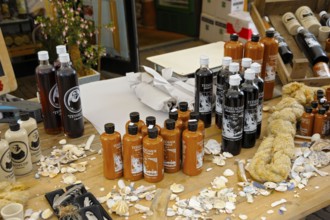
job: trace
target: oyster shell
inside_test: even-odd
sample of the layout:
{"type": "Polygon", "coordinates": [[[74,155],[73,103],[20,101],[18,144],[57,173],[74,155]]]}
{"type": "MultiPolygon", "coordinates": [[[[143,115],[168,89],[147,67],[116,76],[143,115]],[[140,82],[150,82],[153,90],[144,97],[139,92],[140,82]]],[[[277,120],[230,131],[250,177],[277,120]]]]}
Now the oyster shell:
{"type": "Polygon", "coordinates": [[[74,174],[70,173],[67,173],[63,174],[62,178],[64,183],[70,185],[75,183],[76,182],[76,178],[74,174]]]}
{"type": "Polygon", "coordinates": [[[226,169],[223,173],[223,175],[227,177],[232,176],[234,175],[234,171],[233,171],[230,169],[226,169]]]}
{"type": "Polygon", "coordinates": [[[111,208],[111,211],[115,213],[120,216],[129,216],[129,207],[127,203],[125,202],[127,201],[122,200],[118,200],[118,202],[117,200],[111,208]]]}

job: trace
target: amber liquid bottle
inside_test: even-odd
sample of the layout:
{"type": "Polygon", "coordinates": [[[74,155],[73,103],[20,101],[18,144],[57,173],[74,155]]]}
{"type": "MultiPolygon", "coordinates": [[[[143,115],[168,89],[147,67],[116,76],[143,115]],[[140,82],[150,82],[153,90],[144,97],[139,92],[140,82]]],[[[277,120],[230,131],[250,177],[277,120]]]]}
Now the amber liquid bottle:
{"type": "Polygon", "coordinates": [[[209,62],[209,58],[205,56],[201,56],[200,59],[200,67],[195,73],[195,103],[194,108],[195,106],[195,112],[199,113],[200,117],[200,118],[204,123],[206,128],[210,127],[211,126],[212,116],[212,109],[213,87],[213,75],[211,71],[208,67],[209,62]]]}
{"type": "Polygon", "coordinates": [[[313,134],[315,134],[317,133],[321,135],[321,137],[324,137],[325,135],[326,126],[327,116],[324,108],[320,108],[318,111],[318,113],[316,114],[314,119],[313,134]]]}
{"type": "Polygon", "coordinates": [[[189,121],[188,124],[188,129],[186,129],[183,133],[182,137],[183,147],[183,173],[190,176],[195,176],[201,173],[202,172],[203,162],[203,151],[204,145],[203,134],[199,131],[197,130],[198,128],[197,122],[195,120],[193,121],[189,121]]]}
{"type": "Polygon", "coordinates": [[[156,124],[156,118],[153,116],[150,116],[146,117],[146,125],[143,125],[141,129],[141,134],[143,138],[148,134],[148,130],[152,128],[152,127],[156,127],[158,131],[158,134],[160,134],[161,128],[160,126],[156,124]]]}
{"type": "Polygon", "coordinates": [[[252,60],[252,62],[256,62],[260,64],[262,64],[263,60],[264,48],[264,44],[259,41],[260,39],[260,38],[259,34],[253,34],[251,38],[251,41],[246,42],[244,46],[244,57],[253,59],[252,60]]]}
{"type": "Polygon", "coordinates": [[[158,135],[158,131],[157,128],[153,127],[154,128],[148,129],[148,135],[143,138],[143,159],[144,179],[148,182],[153,182],[153,183],[161,181],[164,177],[164,141],[162,137],[158,135]]]}
{"type": "Polygon", "coordinates": [[[232,61],[234,62],[241,63],[241,60],[243,56],[243,50],[244,48],[242,42],[241,42],[237,39],[239,38],[237,34],[231,34],[230,37],[230,41],[227,41],[224,45],[224,56],[232,57],[232,61]]]}
{"type": "MultiPolygon", "coordinates": [[[[172,109],[169,113],[169,119],[171,119],[175,120],[175,127],[179,129],[181,133],[183,130],[183,126],[184,128],[183,122],[182,120],[178,118],[178,113],[177,109],[172,109]]],[[[164,126],[166,126],[165,122],[164,121],[164,126]]]]}
{"type": "Polygon", "coordinates": [[[186,102],[181,102],[179,103],[178,118],[182,120],[183,124],[183,130],[187,129],[186,128],[185,125],[185,121],[186,122],[189,120],[190,114],[191,111],[188,108],[188,103],[186,102]]]}
{"type": "Polygon", "coordinates": [[[232,58],[230,57],[223,57],[222,62],[222,68],[217,75],[216,93],[215,122],[218,128],[222,129],[222,114],[223,110],[222,109],[224,92],[225,91],[229,88],[226,88],[226,81],[230,75],[229,66],[232,61],[232,58]]]}
{"type": "Polygon", "coordinates": [[[166,120],[165,121],[165,126],[161,131],[161,136],[163,137],[164,143],[164,169],[166,173],[174,173],[180,170],[181,165],[180,161],[181,157],[181,133],[179,129],[175,127],[175,121],[172,119],[168,119],[166,120]]]}
{"type": "Polygon", "coordinates": [[[205,135],[205,126],[203,121],[199,119],[201,118],[200,117],[199,114],[195,112],[191,112],[190,115],[190,119],[188,121],[187,126],[188,128],[188,125],[189,121],[193,120],[197,121],[198,126],[197,130],[201,132],[202,132],[203,135],[205,135]]]}
{"type": "Polygon", "coordinates": [[[263,63],[262,67],[261,76],[264,80],[264,100],[268,100],[272,98],[273,96],[273,92],[275,84],[275,80],[277,64],[278,44],[277,40],[274,37],[274,31],[272,30],[267,30],[266,33],[266,37],[262,38],[261,41],[264,45],[264,52],[263,63]]]}
{"type": "Polygon", "coordinates": [[[126,131],[127,134],[128,132],[128,126],[131,122],[132,123],[136,124],[138,128],[138,132],[140,133],[142,128],[145,124],[143,120],[140,120],[140,114],[137,112],[131,112],[129,116],[130,118],[130,120],[126,123],[125,127],[126,131]]]}
{"type": "Polygon", "coordinates": [[[123,151],[124,173],[124,178],[127,180],[131,181],[135,181],[139,180],[143,178],[143,159],[142,142],[142,138],[141,134],[138,133],[138,127],[135,123],[130,123],[128,126],[128,133],[126,133],[123,137],[122,143],[123,151]]]}
{"type": "Polygon", "coordinates": [[[300,126],[300,134],[304,136],[312,136],[313,132],[314,120],[314,114],[312,112],[312,107],[308,106],[306,108],[305,106],[305,111],[302,116],[300,126]]]}
{"type": "Polygon", "coordinates": [[[76,71],[71,67],[70,62],[69,54],[65,53],[60,55],[60,59],[61,65],[60,69],[57,71],[57,81],[61,111],[62,120],[64,132],[68,137],[73,138],[81,137],[84,132],[84,121],[82,111],[80,92],[78,82],[76,71]]]}
{"type": "Polygon", "coordinates": [[[36,77],[38,92],[40,98],[40,102],[42,107],[43,121],[45,132],[48,134],[56,134],[60,133],[62,129],[61,120],[61,113],[59,101],[58,87],[56,83],[56,74],[53,66],[49,62],[49,56],[47,51],[41,51],[37,53],[40,64],[36,69],[36,77]]]}
{"type": "Polygon", "coordinates": [[[318,101],[312,101],[311,104],[312,110],[313,115],[314,113],[314,117],[318,112],[318,101]]]}
{"type": "Polygon", "coordinates": [[[101,142],[103,151],[103,172],[104,176],[108,179],[114,179],[122,177],[123,173],[122,151],[121,144],[121,136],[119,132],[115,131],[115,125],[112,123],[108,123],[104,125],[105,131],[100,137],[101,142]]]}
{"type": "Polygon", "coordinates": [[[237,75],[234,75],[229,78],[230,87],[225,94],[224,101],[223,123],[222,138],[222,150],[225,152],[229,152],[234,155],[238,155],[240,153],[242,145],[243,130],[244,122],[244,94],[239,88],[241,78],[237,75]]]}
{"type": "Polygon", "coordinates": [[[255,78],[254,83],[257,85],[259,93],[258,96],[258,101],[257,120],[257,129],[256,138],[259,138],[261,134],[261,130],[263,113],[263,105],[264,87],[264,82],[262,78],[260,76],[261,69],[261,65],[258,63],[252,63],[251,65],[251,69],[254,70],[255,74],[255,78]]]}

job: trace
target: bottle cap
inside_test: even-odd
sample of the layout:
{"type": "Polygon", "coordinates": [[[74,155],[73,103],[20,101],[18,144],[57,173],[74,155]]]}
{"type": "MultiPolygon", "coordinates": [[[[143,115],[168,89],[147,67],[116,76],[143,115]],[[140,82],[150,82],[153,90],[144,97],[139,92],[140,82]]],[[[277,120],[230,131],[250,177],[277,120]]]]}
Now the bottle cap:
{"type": "MultiPolygon", "coordinates": [[[[260,38],[259,34],[252,34],[251,41],[254,42],[258,42],[260,38]]],[[[265,15],[265,17],[266,17],[266,16],[265,15]]]]}
{"type": "Polygon", "coordinates": [[[322,97],[319,98],[319,104],[322,105],[326,103],[327,101],[327,99],[326,98],[322,96],[322,97]]]}
{"type": "Polygon", "coordinates": [[[308,113],[312,113],[312,107],[310,106],[306,106],[305,108],[305,112],[308,113]]]}
{"type": "Polygon", "coordinates": [[[199,113],[197,112],[191,112],[190,115],[190,119],[196,119],[198,122],[199,118],[199,113]]]}
{"type": "Polygon", "coordinates": [[[303,30],[304,30],[304,27],[300,26],[298,27],[296,32],[298,33],[303,30]]]}
{"type": "Polygon", "coordinates": [[[322,95],[323,96],[324,95],[324,91],[320,89],[318,90],[317,91],[317,96],[322,95]]]}
{"type": "Polygon", "coordinates": [[[67,53],[66,46],[64,45],[60,45],[56,46],[56,52],[59,56],[59,54],[67,53]]]}
{"type": "Polygon", "coordinates": [[[171,119],[167,119],[166,121],[165,119],[165,127],[169,130],[173,130],[175,127],[175,120],[171,119]]]}
{"type": "Polygon", "coordinates": [[[274,37],[275,32],[274,29],[268,29],[266,32],[266,37],[270,37],[270,38],[274,37]]]}
{"type": "Polygon", "coordinates": [[[324,115],[326,111],[326,109],[322,107],[318,110],[318,114],[324,115]]]}
{"type": "Polygon", "coordinates": [[[156,127],[152,127],[154,128],[148,129],[148,137],[152,139],[153,139],[157,138],[158,134],[158,129],[156,127]]]}
{"type": "Polygon", "coordinates": [[[130,121],[134,123],[135,123],[139,122],[140,118],[140,116],[138,112],[131,112],[129,118],[130,116],[130,121]]]}
{"type": "Polygon", "coordinates": [[[179,110],[183,112],[187,111],[188,109],[188,103],[186,102],[180,102],[179,105],[179,110]]]}
{"type": "Polygon", "coordinates": [[[322,11],[319,13],[319,17],[321,17],[326,14],[328,13],[326,11],[322,11]]]}
{"type": "Polygon", "coordinates": [[[322,105],[323,109],[324,107],[326,111],[328,111],[330,107],[330,105],[326,103],[322,105]]]}
{"type": "Polygon", "coordinates": [[[190,119],[188,122],[188,130],[191,131],[197,131],[198,126],[197,121],[196,119],[190,119]]]}
{"type": "Polygon", "coordinates": [[[200,65],[208,65],[209,63],[209,57],[204,55],[201,55],[200,58],[200,65]]]}
{"type": "Polygon", "coordinates": [[[21,112],[20,114],[20,118],[22,121],[26,121],[29,120],[30,116],[28,112],[21,112]]]}
{"type": "Polygon", "coordinates": [[[312,109],[313,108],[317,108],[318,106],[318,102],[316,101],[312,101],[311,104],[312,109]]]}
{"type": "Polygon", "coordinates": [[[169,113],[169,118],[175,120],[175,122],[178,118],[178,112],[176,111],[172,111],[172,109],[169,113]]]}
{"type": "Polygon", "coordinates": [[[49,55],[47,51],[39,51],[38,53],[38,57],[39,61],[44,61],[49,60],[49,55]]]}
{"type": "Polygon", "coordinates": [[[156,122],[156,118],[153,116],[150,116],[146,117],[146,122],[147,128],[150,124],[151,125],[155,126],[156,122]]]}
{"type": "Polygon", "coordinates": [[[225,66],[229,66],[232,61],[232,58],[230,57],[223,57],[222,61],[222,65],[225,66]]]}
{"type": "Polygon", "coordinates": [[[249,80],[254,80],[255,78],[255,71],[250,68],[249,68],[245,70],[244,75],[244,79],[249,80]]]}
{"type": "Polygon", "coordinates": [[[64,54],[59,54],[59,59],[61,63],[71,62],[70,61],[70,57],[68,53],[62,53],[64,54]]]}
{"type": "Polygon", "coordinates": [[[234,33],[230,35],[230,40],[233,41],[238,41],[238,37],[239,38],[237,34],[235,33],[234,33]]]}
{"type": "Polygon", "coordinates": [[[19,124],[16,122],[11,122],[9,125],[9,129],[12,131],[18,131],[20,128],[20,124],[19,124]]]}
{"type": "Polygon", "coordinates": [[[255,72],[256,73],[260,73],[261,71],[261,64],[255,62],[251,64],[251,70],[252,68],[255,72]]]}
{"type": "Polygon", "coordinates": [[[242,62],[241,63],[242,67],[243,67],[247,68],[251,66],[252,60],[251,58],[242,58],[242,62]]]}
{"type": "Polygon", "coordinates": [[[115,130],[115,125],[112,123],[108,123],[104,125],[104,127],[105,133],[109,134],[113,134],[115,130]]]}
{"type": "Polygon", "coordinates": [[[237,86],[240,85],[241,79],[242,78],[238,75],[230,75],[229,80],[229,84],[233,86],[237,86]]]}
{"type": "Polygon", "coordinates": [[[229,67],[229,71],[235,73],[233,72],[238,72],[239,70],[239,63],[235,62],[231,62],[233,63],[230,63],[229,67]]]}
{"type": "Polygon", "coordinates": [[[138,132],[138,126],[136,124],[132,123],[131,122],[128,126],[128,133],[131,135],[136,135],[138,132]]]}

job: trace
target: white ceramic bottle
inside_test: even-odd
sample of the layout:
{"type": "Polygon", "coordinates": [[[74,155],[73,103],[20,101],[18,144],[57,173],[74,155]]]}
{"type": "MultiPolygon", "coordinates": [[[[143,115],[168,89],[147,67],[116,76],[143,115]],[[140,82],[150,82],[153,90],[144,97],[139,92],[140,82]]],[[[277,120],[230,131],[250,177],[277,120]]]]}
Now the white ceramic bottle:
{"type": "Polygon", "coordinates": [[[6,132],[5,134],[5,138],[8,142],[10,147],[12,163],[14,168],[14,174],[17,175],[23,175],[29,173],[32,169],[32,164],[30,151],[29,146],[28,135],[25,129],[24,128],[20,128],[20,126],[17,122],[14,122],[10,123],[9,128],[6,132]]]}
{"type": "Polygon", "coordinates": [[[24,112],[20,114],[20,118],[19,122],[20,126],[26,130],[28,135],[30,152],[31,152],[31,157],[32,163],[35,163],[39,161],[41,156],[41,150],[40,145],[39,134],[37,126],[37,123],[35,119],[31,117],[30,116],[28,112],[24,112]]]}
{"type": "Polygon", "coordinates": [[[6,181],[15,182],[15,176],[13,171],[13,167],[11,159],[9,145],[7,141],[5,139],[1,139],[1,136],[0,139],[0,181],[6,181]]]}

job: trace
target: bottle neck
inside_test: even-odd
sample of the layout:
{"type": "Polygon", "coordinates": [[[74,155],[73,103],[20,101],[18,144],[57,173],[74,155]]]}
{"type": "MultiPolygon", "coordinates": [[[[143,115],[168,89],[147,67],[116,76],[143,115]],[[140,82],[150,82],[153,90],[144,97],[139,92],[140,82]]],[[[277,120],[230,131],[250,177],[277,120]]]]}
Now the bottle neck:
{"type": "Polygon", "coordinates": [[[49,60],[40,60],[39,63],[41,65],[49,65],[49,60]]]}
{"type": "Polygon", "coordinates": [[[239,89],[239,85],[230,85],[230,89],[238,91],[239,89]]]}
{"type": "Polygon", "coordinates": [[[70,62],[61,62],[61,67],[70,67],[70,62]]]}
{"type": "Polygon", "coordinates": [[[201,64],[200,67],[202,69],[208,69],[208,64],[201,64]]]}
{"type": "Polygon", "coordinates": [[[244,79],[246,80],[244,82],[247,84],[251,84],[252,85],[253,84],[253,80],[244,79]]]}

